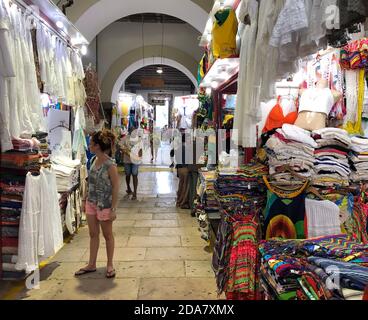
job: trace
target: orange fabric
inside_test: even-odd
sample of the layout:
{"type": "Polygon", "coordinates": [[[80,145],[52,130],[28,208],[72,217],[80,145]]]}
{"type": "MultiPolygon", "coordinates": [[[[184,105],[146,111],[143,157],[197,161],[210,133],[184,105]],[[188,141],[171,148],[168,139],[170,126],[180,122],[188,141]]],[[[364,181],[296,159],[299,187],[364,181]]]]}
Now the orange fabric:
{"type": "Polygon", "coordinates": [[[277,102],[277,103],[270,112],[266,121],[265,126],[263,130],[263,133],[270,131],[277,128],[281,128],[283,124],[287,123],[288,124],[294,124],[296,121],[298,117],[298,112],[292,112],[285,116],[284,117],[283,110],[281,104],[281,97],[278,97],[277,102]]]}

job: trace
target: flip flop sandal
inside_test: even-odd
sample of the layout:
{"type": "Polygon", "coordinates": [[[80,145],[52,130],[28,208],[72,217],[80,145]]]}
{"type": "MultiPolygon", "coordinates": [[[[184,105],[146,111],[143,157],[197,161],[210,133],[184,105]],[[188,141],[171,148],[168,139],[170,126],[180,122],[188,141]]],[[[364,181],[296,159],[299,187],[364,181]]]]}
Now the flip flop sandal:
{"type": "Polygon", "coordinates": [[[115,268],[114,270],[108,271],[106,274],[106,278],[110,279],[111,278],[115,278],[116,274],[115,268]]]}
{"type": "Polygon", "coordinates": [[[79,276],[87,274],[96,272],[97,271],[96,269],[92,270],[81,269],[75,273],[75,276],[79,276]]]}

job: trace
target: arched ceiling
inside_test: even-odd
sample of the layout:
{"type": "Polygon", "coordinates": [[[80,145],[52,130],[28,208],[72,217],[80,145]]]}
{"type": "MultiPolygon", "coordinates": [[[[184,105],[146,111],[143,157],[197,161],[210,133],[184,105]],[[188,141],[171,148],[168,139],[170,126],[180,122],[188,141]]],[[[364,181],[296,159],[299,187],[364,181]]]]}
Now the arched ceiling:
{"type": "MultiPolygon", "coordinates": [[[[142,56],[146,66],[149,60],[153,57],[165,59],[165,64],[181,71],[197,86],[196,78],[198,62],[202,54],[198,44],[198,37],[203,32],[208,16],[213,4],[213,0],[82,0],[84,1],[74,1],[74,5],[67,9],[67,16],[91,43],[90,50],[91,54],[86,62],[95,62],[98,67],[98,72],[101,83],[102,94],[102,101],[115,101],[115,93],[119,91],[128,77],[135,71],[143,66],[142,56]],[[140,14],[162,15],[172,16],[172,21],[163,19],[164,24],[170,24],[165,31],[165,44],[161,43],[161,32],[159,27],[151,24],[154,20],[145,25],[144,32],[146,36],[142,45],[141,26],[134,20],[128,18],[140,14]],[[173,19],[181,19],[180,24],[173,19]],[[96,37],[98,34],[98,46],[96,37]],[[164,51],[162,55],[162,47],[164,47],[164,51]]],[[[150,64],[156,64],[152,60],[150,64]]]]}
{"type": "MultiPolygon", "coordinates": [[[[78,1],[74,1],[74,2],[73,6],[67,9],[67,15],[70,20],[74,23],[76,23],[81,16],[90,8],[94,5],[101,0],[80,0],[78,1]]],[[[208,13],[210,12],[213,4],[213,1],[209,0],[191,0],[192,2],[196,4],[202,9],[208,13]]],[[[147,2],[153,2],[152,0],[148,0],[147,2]]],[[[54,0],[54,2],[59,2],[58,0],[54,0]]],[[[126,0],[123,1],[126,2],[126,0]]]]}
{"type": "MultiPolygon", "coordinates": [[[[151,67],[155,65],[154,58],[150,58],[144,60],[139,60],[132,64],[123,71],[118,78],[114,85],[110,101],[114,103],[117,99],[118,95],[120,91],[126,91],[124,85],[129,77],[142,67],[143,62],[148,64],[146,65],[151,67]]],[[[193,86],[197,89],[197,84],[195,78],[186,67],[174,60],[169,59],[165,57],[163,61],[164,65],[172,67],[186,75],[191,81],[193,86]]],[[[161,65],[160,63],[155,66],[161,65]]],[[[187,90],[179,90],[181,91],[185,91],[187,90]]],[[[193,90],[188,90],[189,92],[193,90]]]]}
{"type": "Polygon", "coordinates": [[[74,18],[76,26],[89,41],[92,41],[101,31],[112,23],[124,17],[140,13],[146,13],[151,12],[164,14],[176,17],[186,22],[202,33],[205,27],[208,16],[208,12],[202,6],[209,1],[179,0],[181,1],[165,0],[156,0],[152,1],[142,0],[126,0],[122,1],[110,0],[85,0],[80,2],[85,3],[79,7],[72,7],[70,10],[70,15],[75,14],[74,18]]]}
{"type": "Polygon", "coordinates": [[[157,65],[149,65],[141,68],[133,73],[126,79],[125,84],[125,91],[135,93],[138,91],[145,90],[184,91],[192,92],[195,87],[191,80],[184,73],[173,67],[159,64],[157,65]],[[158,85],[154,88],[141,81],[146,78],[151,79],[159,80],[160,82],[155,85],[158,85]],[[156,71],[159,69],[163,70],[161,74],[156,71]]]}
{"type": "MultiPolygon", "coordinates": [[[[145,47],[165,45],[163,46],[175,48],[191,56],[194,60],[199,61],[203,53],[201,48],[198,45],[198,38],[200,34],[197,30],[183,21],[171,16],[154,13],[148,14],[139,14],[126,17],[115,22],[110,25],[102,31],[91,45],[89,54],[86,58],[86,63],[94,61],[93,57],[96,56],[96,40],[98,43],[97,47],[98,51],[98,64],[99,78],[102,80],[106,75],[112,65],[122,56],[136,49],[141,50],[138,54],[141,58],[153,56],[147,53],[145,47]]],[[[155,52],[155,56],[161,56],[161,52],[155,52]]]]}
{"type": "MultiPolygon", "coordinates": [[[[149,46],[145,48],[145,52],[148,58],[142,59],[141,49],[135,49],[123,55],[112,64],[102,82],[102,101],[106,102],[109,101],[114,102],[118,93],[128,77],[134,72],[146,65],[161,64],[161,46],[149,46]]],[[[196,87],[196,77],[198,62],[192,57],[186,53],[172,47],[163,47],[163,64],[171,66],[183,72],[193,83],[196,87]]]]}

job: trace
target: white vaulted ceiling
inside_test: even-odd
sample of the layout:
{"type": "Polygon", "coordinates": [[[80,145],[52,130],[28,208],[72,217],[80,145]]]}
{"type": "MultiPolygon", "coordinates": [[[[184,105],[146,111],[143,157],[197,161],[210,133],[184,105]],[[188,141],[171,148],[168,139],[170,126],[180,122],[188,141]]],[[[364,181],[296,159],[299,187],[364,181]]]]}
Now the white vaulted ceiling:
{"type": "Polygon", "coordinates": [[[212,0],[120,0],[85,0],[75,1],[74,5],[67,9],[67,16],[74,22],[77,27],[91,43],[88,55],[84,61],[97,64],[102,93],[103,102],[112,101],[130,74],[149,64],[161,64],[161,58],[165,58],[168,66],[174,67],[186,75],[191,82],[195,85],[198,63],[202,54],[202,50],[198,45],[198,39],[203,31],[213,2],[212,0]],[[138,20],[142,13],[146,20],[143,26],[143,40],[142,37],[142,23],[138,20]],[[164,24],[164,45],[162,41],[162,20],[164,24]],[[97,37],[97,50],[96,47],[96,35],[97,37]],[[152,61],[154,56],[157,61],[152,61]]]}

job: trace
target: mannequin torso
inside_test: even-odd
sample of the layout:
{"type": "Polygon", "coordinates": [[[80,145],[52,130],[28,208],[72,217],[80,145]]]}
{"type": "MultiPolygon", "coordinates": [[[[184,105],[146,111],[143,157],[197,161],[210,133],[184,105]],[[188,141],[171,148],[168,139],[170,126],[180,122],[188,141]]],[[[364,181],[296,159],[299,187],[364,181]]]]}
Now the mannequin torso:
{"type": "Polygon", "coordinates": [[[318,112],[315,112],[304,111],[300,112],[297,119],[295,123],[295,125],[306,130],[312,131],[327,127],[326,126],[326,122],[327,118],[326,114],[318,112]]]}
{"type": "Polygon", "coordinates": [[[327,80],[322,79],[317,83],[317,87],[305,90],[302,90],[301,100],[298,118],[295,123],[295,125],[301,128],[312,131],[324,128],[326,127],[327,118],[332,108],[336,102],[340,99],[342,95],[340,92],[329,89],[327,80]]]}

